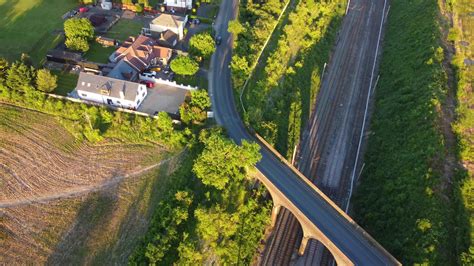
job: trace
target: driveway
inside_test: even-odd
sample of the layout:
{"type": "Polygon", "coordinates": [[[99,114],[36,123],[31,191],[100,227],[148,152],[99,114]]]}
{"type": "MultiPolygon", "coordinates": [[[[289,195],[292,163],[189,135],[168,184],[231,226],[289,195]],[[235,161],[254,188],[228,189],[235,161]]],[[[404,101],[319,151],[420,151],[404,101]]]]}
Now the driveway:
{"type": "Polygon", "coordinates": [[[138,111],[146,113],[153,115],[155,112],[164,111],[170,113],[178,113],[180,105],[184,102],[186,95],[189,91],[187,90],[161,84],[156,84],[154,88],[149,88],[148,93],[143,103],[139,106],[138,111]]]}

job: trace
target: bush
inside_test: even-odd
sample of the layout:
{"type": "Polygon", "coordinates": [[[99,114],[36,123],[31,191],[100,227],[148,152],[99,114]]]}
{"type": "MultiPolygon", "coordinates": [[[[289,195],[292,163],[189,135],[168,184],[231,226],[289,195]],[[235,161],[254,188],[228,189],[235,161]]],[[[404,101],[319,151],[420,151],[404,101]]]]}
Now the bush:
{"type": "Polygon", "coordinates": [[[179,56],[173,60],[172,61],[170,65],[172,71],[179,75],[194,75],[198,71],[199,67],[198,63],[194,60],[189,57],[185,56],[179,56]]]}

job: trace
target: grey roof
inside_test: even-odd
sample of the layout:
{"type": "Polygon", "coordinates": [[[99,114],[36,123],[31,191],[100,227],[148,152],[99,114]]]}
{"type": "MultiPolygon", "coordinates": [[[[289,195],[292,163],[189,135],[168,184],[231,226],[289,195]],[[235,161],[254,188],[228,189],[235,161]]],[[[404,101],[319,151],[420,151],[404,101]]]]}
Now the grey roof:
{"type": "Polygon", "coordinates": [[[134,76],[139,73],[126,62],[124,60],[120,60],[114,67],[111,71],[107,76],[112,78],[124,80],[128,80],[131,78],[129,77],[134,77],[134,76]]]}
{"type": "Polygon", "coordinates": [[[132,82],[121,80],[109,77],[91,74],[89,73],[81,72],[79,76],[76,88],[78,90],[95,93],[117,98],[121,98],[120,91],[124,91],[124,99],[131,101],[135,101],[140,84],[132,82]]]}

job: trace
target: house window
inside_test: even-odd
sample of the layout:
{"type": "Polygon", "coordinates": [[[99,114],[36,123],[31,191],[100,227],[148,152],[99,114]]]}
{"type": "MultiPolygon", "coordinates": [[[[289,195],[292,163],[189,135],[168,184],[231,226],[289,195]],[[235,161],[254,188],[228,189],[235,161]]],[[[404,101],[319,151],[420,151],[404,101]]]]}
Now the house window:
{"type": "Polygon", "coordinates": [[[81,86],[85,86],[85,82],[80,83],[83,85],[81,86]]]}
{"type": "Polygon", "coordinates": [[[142,94],[143,98],[145,96],[145,92],[143,92],[142,94]]]}
{"type": "Polygon", "coordinates": [[[87,94],[84,93],[80,94],[84,97],[87,97],[87,94]]]}
{"type": "Polygon", "coordinates": [[[118,101],[117,100],[117,104],[120,104],[122,102],[118,101]]]}

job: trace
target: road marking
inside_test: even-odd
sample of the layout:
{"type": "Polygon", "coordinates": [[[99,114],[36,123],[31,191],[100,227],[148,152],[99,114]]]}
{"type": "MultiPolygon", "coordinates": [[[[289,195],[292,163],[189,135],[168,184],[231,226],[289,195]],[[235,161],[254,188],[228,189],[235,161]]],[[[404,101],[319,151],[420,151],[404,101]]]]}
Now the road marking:
{"type": "Polygon", "coordinates": [[[354,184],[355,173],[357,166],[362,142],[363,134],[365,127],[366,118],[368,110],[369,101],[372,89],[373,77],[377,60],[377,58],[379,47],[382,30],[382,28],[385,18],[385,14],[386,4],[387,0],[385,0],[384,3],[383,12],[381,18],[377,43],[375,54],[375,56],[373,65],[371,75],[367,97],[363,122],[361,129],[356,156],[356,160],[355,161],[354,166],[351,177],[351,181],[348,200],[346,206],[345,211],[347,214],[350,203],[350,201],[352,196],[354,184]]]}

